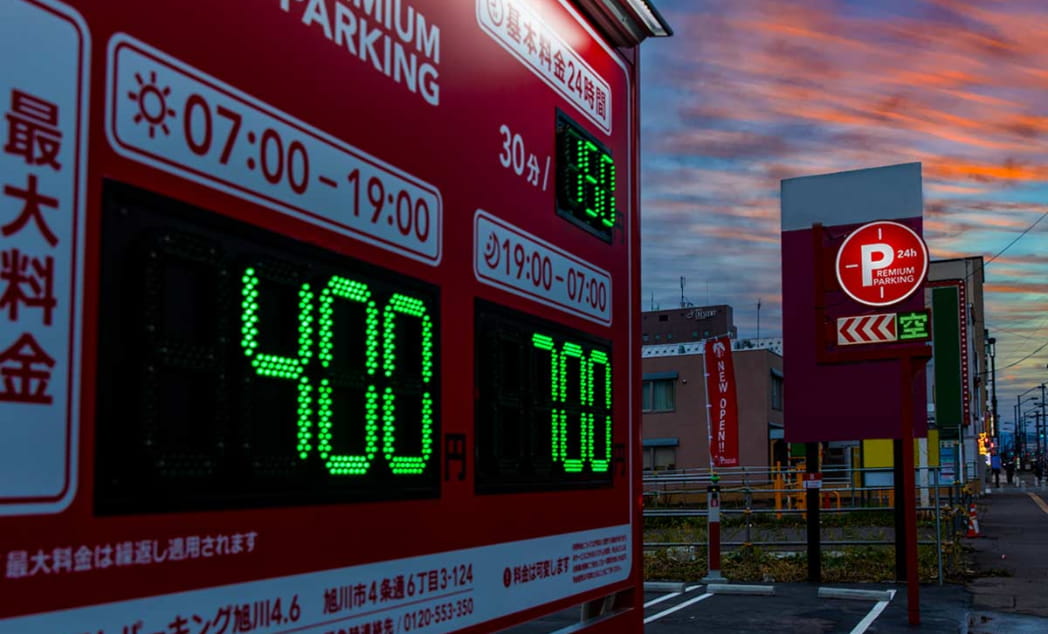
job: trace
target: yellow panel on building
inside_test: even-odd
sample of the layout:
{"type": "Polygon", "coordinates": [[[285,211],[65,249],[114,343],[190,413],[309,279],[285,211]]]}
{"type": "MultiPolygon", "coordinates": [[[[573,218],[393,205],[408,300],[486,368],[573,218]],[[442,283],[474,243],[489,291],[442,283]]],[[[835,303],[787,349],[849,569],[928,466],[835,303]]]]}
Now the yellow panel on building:
{"type": "MultiPolygon", "coordinates": [[[[862,467],[867,468],[893,468],[893,441],[889,439],[870,439],[862,441],[862,467]]],[[[927,437],[927,461],[926,466],[937,467],[940,463],[939,440],[939,430],[929,430],[927,437]]],[[[919,461],[921,453],[920,446],[922,439],[914,439],[915,460],[919,461]]]]}

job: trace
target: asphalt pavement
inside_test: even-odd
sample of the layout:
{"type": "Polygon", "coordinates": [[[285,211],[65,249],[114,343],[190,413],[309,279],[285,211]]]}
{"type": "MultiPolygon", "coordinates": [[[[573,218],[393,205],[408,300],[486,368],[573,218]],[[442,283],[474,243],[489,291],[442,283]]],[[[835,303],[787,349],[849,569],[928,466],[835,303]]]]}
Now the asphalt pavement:
{"type": "Polygon", "coordinates": [[[965,541],[975,549],[974,567],[985,575],[968,584],[972,599],[971,632],[980,634],[994,632],[1048,632],[1048,502],[1048,488],[1030,486],[1034,481],[1033,475],[1021,474],[1014,485],[1002,484],[1000,488],[991,488],[989,494],[982,497],[976,505],[984,511],[979,516],[981,537],[965,541]]]}
{"type": "MultiPolygon", "coordinates": [[[[1032,475],[1019,474],[1014,484],[992,489],[976,501],[981,536],[963,540],[974,549],[973,566],[978,576],[965,586],[928,584],[919,587],[920,626],[910,626],[905,583],[837,584],[780,583],[751,586],[762,593],[726,594],[699,582],[685,585],[683,592],[645,592],[645,633],[679,634],[699,632],[764,633],[814,633],[889,634],[919,632],[975,634],[1028,634],[1048,632],[1048,487],[1034,487],[1032,475]],[[866,598],[826,598],[827,594],[849,594],[841,590],[862,590],[866,598]]],[[[570,630],[578,622],[578,610],[566,610],[511,631],[517,634],[570,630]]]]}

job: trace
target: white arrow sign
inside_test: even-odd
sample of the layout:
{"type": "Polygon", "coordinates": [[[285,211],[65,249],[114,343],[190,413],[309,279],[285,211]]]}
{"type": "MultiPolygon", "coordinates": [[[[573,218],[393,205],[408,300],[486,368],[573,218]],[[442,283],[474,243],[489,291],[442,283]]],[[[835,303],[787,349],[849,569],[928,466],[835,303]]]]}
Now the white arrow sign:
{"type": "Polygon", "coordinates": [[[896,313],[870,315],[838,318],[837,323],[837,345],[847,345],[890,342],[897,341],[896,313]]]}

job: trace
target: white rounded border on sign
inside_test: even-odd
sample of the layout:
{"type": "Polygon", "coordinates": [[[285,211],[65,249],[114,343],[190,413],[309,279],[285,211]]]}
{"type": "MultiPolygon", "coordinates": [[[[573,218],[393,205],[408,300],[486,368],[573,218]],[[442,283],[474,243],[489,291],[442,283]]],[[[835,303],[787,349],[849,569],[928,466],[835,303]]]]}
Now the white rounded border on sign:
{"type": "Polygon", "coordinates": [[[881,220],[867,223],[857,228],[851,232],[838,249],[835,259],[835,267],[834,271],[839,287],[853,300],[865,305],[879,307],[894,305],[907,299],[917,291],[926,280],[930,259],[927,246],[923,238],[908,226],[894,221],[881,220]],[[861,299],[852,294],[844,283],[840,276],[841,266],[840,259],[843,252],[853,237],[863,230],[874,225],[893,225],[901,228],[912,235],[920,246],[923,255],[922,262],[922,268],[918,277],[920,281],[915,284],[913,288],[900,298],[886,302],[872,302],[861,299]]]}

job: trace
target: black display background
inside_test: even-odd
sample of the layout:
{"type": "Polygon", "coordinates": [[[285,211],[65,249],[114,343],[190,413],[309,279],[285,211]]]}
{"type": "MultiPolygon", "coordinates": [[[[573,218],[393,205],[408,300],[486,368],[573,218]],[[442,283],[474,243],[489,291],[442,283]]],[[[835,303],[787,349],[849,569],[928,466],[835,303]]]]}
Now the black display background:
{"type": "MultiPolygon", "coordinates": [[[[598,218],[593,217],[586,213],[582,206],[576,203],[574,197],[569,191],[576,178],[571,175],[573,162],[571,148],[567,140],[569,129],[578,136],[592,142],[605,154],[612,156],[610,150],[598,139],[584,128],[558,109],[556,113],[556,157],[555,161],[556,177],[556,206],[557,214],[608,243],[612,242],[614,226],[609,228],[598,218]]],[[[612,191],[609,196],[615,201],[616,192],[612,191]]],[[[615,225],[619,224],[618,214],[616,214],[615,225]]]]}
{"type": "MultiPolygon", "coordinates": [[[[478,493],[493,493],[577,489],[612,486],[613,465],[605,472],[593,472],[587,465],[582,472],[570,473],[552,460],[550,356],[532,345],[532,334],[539,333],[552,337],[558,350],[565,341],[578,343],[587,354],[592,349],[604,351],[612,361],[611,342],[481,300],[475,300],[475,417],[476,489],[478,493]]],[[[610,411],[602,406],[583,408],[580,403],[576,363],[569,360],[566,406],[567,414],[568,457],[579,456],[580,411],[596,413],[600,421],[610,411]]],[[[603,442],[600,425],[596,425],[596,442],[603,442]]],[[[603,389],[604,381],[595,379],[595,392],[603,389]]],[[[612,367],[612,379],[617,371],[612,367]]]]}
{"type": "MultiPolygon", "coordinates": [[[[440,393],[439,296],[435,287],[336,253],[144,191],[110,182],[105,185],[102,230],[96,434],[96,511],[105,514],[197,510],[438,497],[440,492],[440,393]],[[329,475],[315,448],[304,461],[297,453],[298,392],[294,381],[258,376],[241,346],[241,276],[248,265],[255,268],[260,278],[260,353],[298,356],[298,290],[305,281],[312,286],[315,306],[328,279],[334,274],[368,284],[380,313],[389,298],[395,291],[423,300],[433,324],[433,375],[426,389],[433,398],[433,452],[422,475],[393,475],[383,456],[381,410],[378,451],[366,476],[329,475]]],[[[393,389],[397,395],[397,454],[417,455],[420,444],[421,330],[418,318],[398,315],[396,334],[398,373],[387,379],[381,369],[371,378],[364,373],[365,339],[363,304],[335,300],[334,364],[323,370],[317,356],[317,310],[314,314],[313,351],[305,371],[315,387],[325,377],[334,385],[333,453],[362,454],[364,442],[364,392],[368,383],[393,389]]]]}

